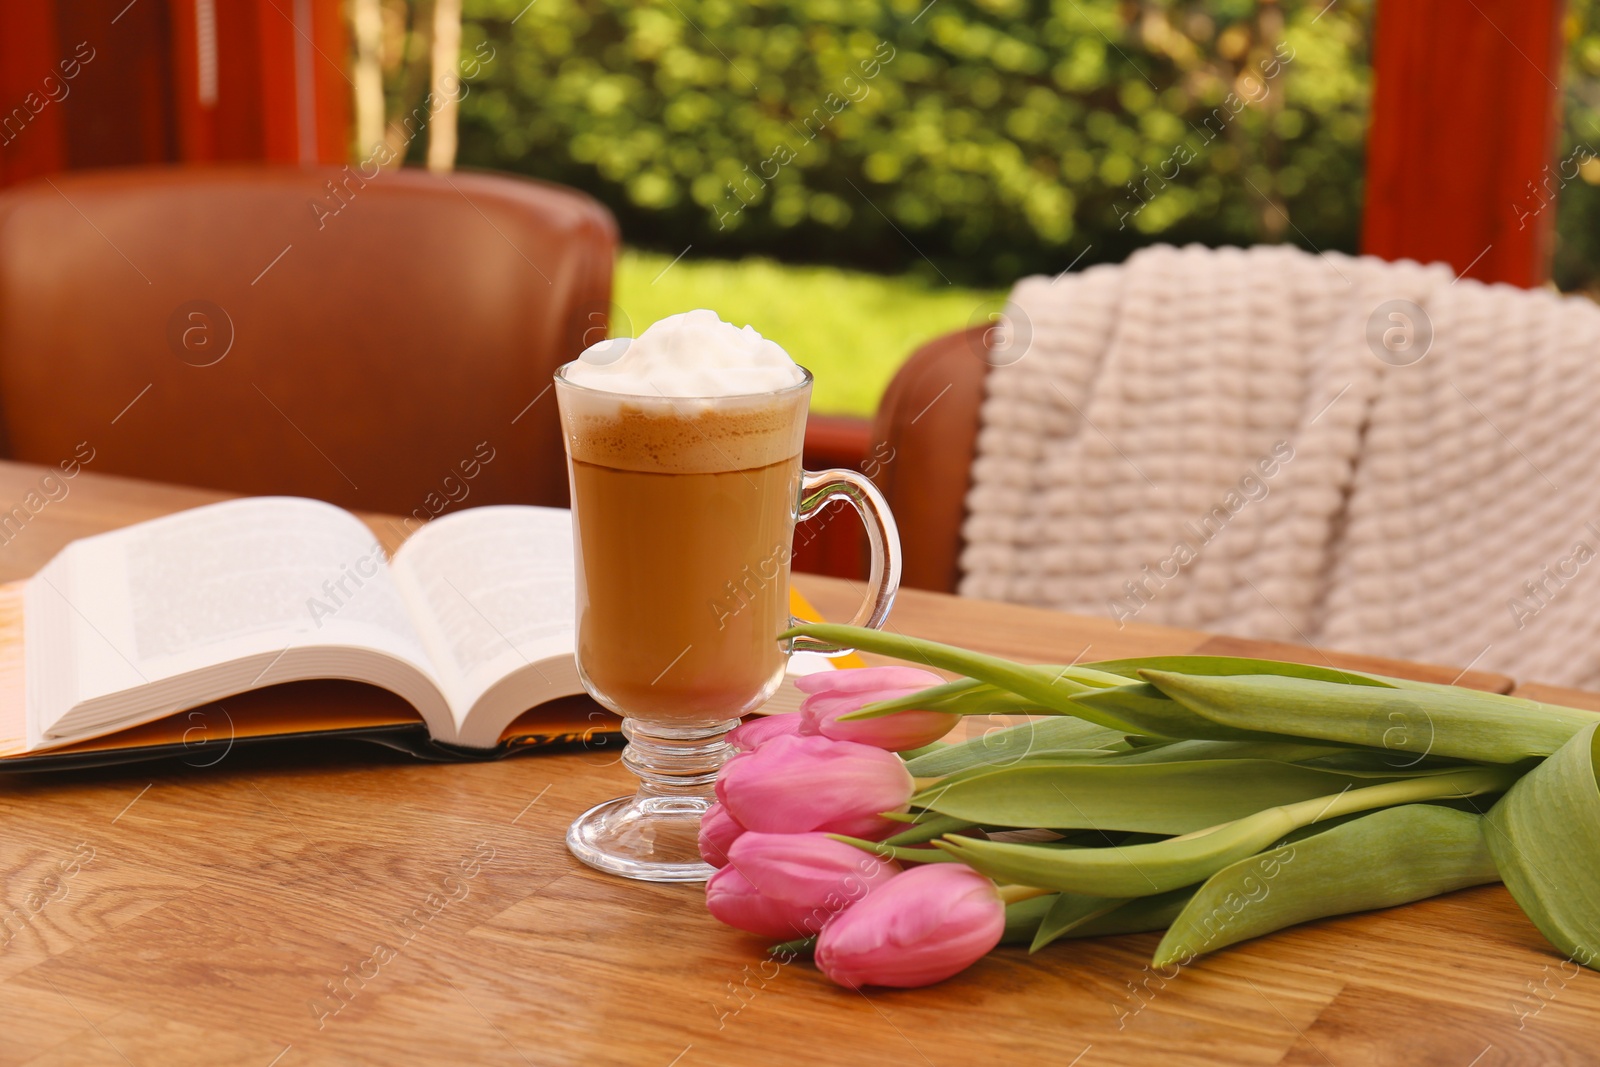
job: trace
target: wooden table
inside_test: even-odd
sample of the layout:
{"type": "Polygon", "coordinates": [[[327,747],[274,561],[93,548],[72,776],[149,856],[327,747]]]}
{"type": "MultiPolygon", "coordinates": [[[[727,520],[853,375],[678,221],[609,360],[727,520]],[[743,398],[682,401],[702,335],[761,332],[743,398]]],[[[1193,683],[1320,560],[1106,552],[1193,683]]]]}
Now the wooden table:
{"type": "MultiPolygon", "coordinates": [[[[489,764],[431,765],[363,747],[235,752],[213,767],[159,766],[1,778],[0,1063],[125,1065],[363,1063],[638,1064],[655,1067],[784,1063],[957,1065],[969,1063],[1435,1065],[1455,1067],[1600,1062],[1600,975],[1572,973],[1499,887],[1480,888],[1391,911],[1319,922],[1158,974],[1147,968],[1156,935],[1062,942],[1035,956],[1007,948],[934,989],[856,993],[830,985],[806,963],[763,964],[762,943],[712,922],[697,888],[626,883],[578,865],[562,844],[567,823],[590,805],[627,790],[629,777],[610,754],[532,755],[489,764]]],[[[1045,662],[1162,653],[1238,651],[1263,647],[1200,634],[908,592],[892,619],[897,629],[1045,662]]],[[[219,494],[82,474],[0,547],[0,579],[28,575],[71,538],[220,498],[219,494]]],[[[797,583],[829,617],[846,616],[856,595],[845,583],[802,576],[797,583]]],[[[40,470],[0,463],[0,512],[37,484],[40,470]]],[[[1504,691],[1512,680],[1475,672],[1461,681],[1504,691]]],[[[1449,682],[1455,671],[1387,665],[1449,682]]]]}

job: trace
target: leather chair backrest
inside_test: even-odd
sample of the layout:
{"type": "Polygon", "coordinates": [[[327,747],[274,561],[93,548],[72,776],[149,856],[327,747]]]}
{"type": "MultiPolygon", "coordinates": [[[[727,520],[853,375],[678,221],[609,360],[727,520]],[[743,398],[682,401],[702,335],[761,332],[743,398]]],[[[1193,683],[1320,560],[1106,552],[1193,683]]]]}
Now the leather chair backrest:
{"type": "Polygon", "coordinates": [[[0,193],[0,443],[9,458],[53,465],[92,449],[91,470],[257,494],[303,494],[351,507],[424,517],[460,503],[567,503],[567,480],[551,382],[553,369],[604,336],[616,245],[616,225],[603,206],[573,190],[505,176],[323,168],[120,169],[62,175],[0,193]]]}
{"type": "Polygon", "coordinates": [[[957,587],[966,495],[971,483],[985,378],[989,369],[986,327],[975,327],[935,339],[917,350],[893,377],[876,413],[868,470],[890,503],[899,527],[903,557],[903,586],[954,593],[957,587]]]}

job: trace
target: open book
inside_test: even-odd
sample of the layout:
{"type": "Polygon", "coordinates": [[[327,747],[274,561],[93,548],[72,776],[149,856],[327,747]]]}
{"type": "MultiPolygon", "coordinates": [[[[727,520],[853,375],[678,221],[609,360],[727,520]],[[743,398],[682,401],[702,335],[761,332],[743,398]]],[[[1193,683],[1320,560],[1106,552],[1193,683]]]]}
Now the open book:
{"type": "MultiPolygon", "coordinates": [[[[364,522],[334,505],[298,498],[250,498],[211,505],[73,542],[22,587],[21,663],[13,646],[0,655],[0,711],[0,759],[75,747],[109,735],[143,738],[138,729],[232,695],[308,679],[342,679],[380,687],[404,699],[401,719],[419,717],[434,741],[467,749],[494,750],[521,726],[534,732],[530,709],[583,692],[574,661],[574,593],[570,515],[563,509],[500,505],[465,510],[424,525],[389,560],[364,522]]],[[[319,727],[319,714],[283,707],[249,728],[256,734],[301,733],[394,721],[393,700],[374,717],[346,707],[319,727]]],[[[617,720],[591,704],[566,736],[616,728],[617,720]]],[[[151,726],[147,743],[170,742],[174,731],[151,726]]]]}

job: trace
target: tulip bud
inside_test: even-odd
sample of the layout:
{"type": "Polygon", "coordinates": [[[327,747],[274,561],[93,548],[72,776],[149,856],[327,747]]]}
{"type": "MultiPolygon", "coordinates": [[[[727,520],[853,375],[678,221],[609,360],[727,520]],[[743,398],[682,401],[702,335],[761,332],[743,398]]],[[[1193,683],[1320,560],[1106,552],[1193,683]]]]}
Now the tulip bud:
{"type": "Polygon", "coordinates": [[[745,833],[745,828],[734,819],[720,803],[714,803],[702,816],[698,838],[700,854],[707,863],[719,868],[725,866],[728,861],[727,851],[737,837],[745,833]]]}
{"type": "Polygon", "coordinates": [[[945,736],[960,719],[957,715],[941,712],[908,710],[877,718],[840,722],[838,717],[852,713],[872,703],[896,699],[942,684],[944,680],[931,672],[905,667],[874,667],[821,672],[796,678],[795,686],[809,695],[801,706],[802,733],[819,734],[837,740],[857,742],[893,751],[904,751],[925,746],[945,736]]]}
{"type": "Polygon", "coordinates": [[[1005,908],[994,882],[962,864],[929,863],[896,876],[824,927],[816,945],[815,964],[834,982],[852,988],[869,985],[909,988],[933,984],[958,973],[996,947],[1005,928],[1005,908]]]}
{"type": "Polygon", "coordinates": [[[756,933],[791,938],[815,935],[837,915],[898,873],[900,867],[822,833],[776,834],[749,832],[742,834],[728,850],[729,865],[708,881],[708,908],[719,921],[756,933]],[[727,870],[737,870],[744,883],[722,877],[727,870]]]}
{"type": "Polygon", "coordinates": [[[729,849],[729,859],[762,894],[809,910],[811,919],[802,925],[807,936],[817,933],[826,921],[901,871],[900,865],[818,832],[795,834],[750,833],[745,834],[729,849]]]}
{"type": "Polygon", "coordinates": [[[787,736],[803,732],[816,732],[804,730],[803,717],[797,713],[781,713],[762,716],[754,716],[727,734],[726,740],[734,749],[742,751],[752,751],[767,741],[780,736],[787,736]]]}
{"type": "Polygon", "coordinates": [[[769,740],[756,750],[737,754],[723,766],[716,783],[716,795],[732,817],[749,830],[770,833],[802,833],[815,830],[876,839],[905,828],[902,824],[880,817],[880,813],[907,811],[915,782],[900,758],[879,748],[815,736],[790,735],[769,740]]]}
{"type": "Polygon", "coordinates": [[[762,895],[737,868],[730,865],[717,870],[706,883],[706,901],[708,911],[721,922],[762,936],[777,939],[793,939],[796,935],[792,917],[795,910],[790,906],[762,895]]]}

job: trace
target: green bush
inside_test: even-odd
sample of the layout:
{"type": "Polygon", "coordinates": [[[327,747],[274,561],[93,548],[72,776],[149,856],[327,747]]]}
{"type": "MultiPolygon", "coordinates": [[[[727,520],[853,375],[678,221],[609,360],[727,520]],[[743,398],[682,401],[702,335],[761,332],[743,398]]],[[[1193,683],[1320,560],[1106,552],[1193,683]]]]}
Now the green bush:
{"type": "Polygon", "coordinates": [[[628,240],[668,252],[826,261],[884,271],[919,270],[934,279],[1004,286],[1023,273],[1120,258],[1150,240],[1240,243],[1283,239],[1318,248],[1354,249],[1358,225],[1369,64],[1370,0],[1271,4],[1234,0],[709,0],[466,0],[466,50],[485,57],[461,111],[461,163],[513,170],[586,188],[615,210],[628,240]]]}
{"type": "Polygon", "coordinates": [[[1533,216],[1543,224],[1544,205],[1555,198],[1553,279],[1562,290],[1582,290],[1600,296],[1600,4],[1592,0],[1572,0],[1564,26],[1568,47],[1564,80],[1564,122],[1558,158],[1549,165],[1541,188],[1531,189],[1513,210],[1533,216]]]}

